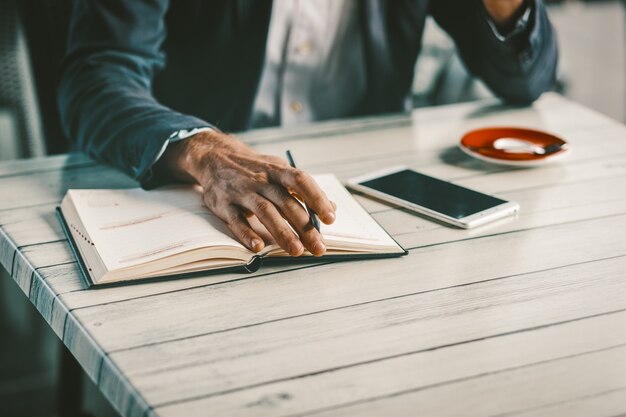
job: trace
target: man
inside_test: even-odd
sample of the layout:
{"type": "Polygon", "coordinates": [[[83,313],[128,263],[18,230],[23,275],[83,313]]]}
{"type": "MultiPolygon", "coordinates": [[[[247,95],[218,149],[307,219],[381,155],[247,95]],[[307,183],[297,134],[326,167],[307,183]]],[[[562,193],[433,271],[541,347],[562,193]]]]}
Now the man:
{"type": "Polygon", "coordinates": [[[251,250],[260,251],[265,243],[249,225],[248,218],[255,214],[284,250],[297,257],[306,249],[317,256],[326,252],[322,236],[311,226],[307,213],[292,195],[296,194],[328,224],[335,219],[335,208],[309,175],[291,167],[281,158],[259,154],[223,131],[239,131],[253,127],[294,124],[314,120],[408,110],[407,103],[426,16],[430,14],[453,38],[469,70],[507,102],[528,104],[554,83],[557,52],[554,34],[541,0],[210,0],[80,0],[75,3],[58,98],[62,121],[68,136],[87,154],[120,167],[147,187],[173,180],[195,182],[203,187],[205,205],[226,223],[234,235],[251,250]]]}

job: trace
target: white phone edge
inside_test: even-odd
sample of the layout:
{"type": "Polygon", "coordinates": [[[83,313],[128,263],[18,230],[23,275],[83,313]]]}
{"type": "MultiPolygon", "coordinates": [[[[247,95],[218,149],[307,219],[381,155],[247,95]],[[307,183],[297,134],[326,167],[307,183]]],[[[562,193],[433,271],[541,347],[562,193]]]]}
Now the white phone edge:
{"type": "MultiPolygon", "coordinates": [[[[519,206],[516,202],[509,201],[463,218],[457,219],[421,206],[362,185],[359,183],[405,170],[415,171],[405,166],[393,166],[346,180],[346,184],[349,188],[391,203],[407,209],[435,219],[447,223],[466,229],[477,227],[512,215],[519,211],[519,206]]],[[[479,191],[463,187],[486,195],[488,195],[479,191]]]]}

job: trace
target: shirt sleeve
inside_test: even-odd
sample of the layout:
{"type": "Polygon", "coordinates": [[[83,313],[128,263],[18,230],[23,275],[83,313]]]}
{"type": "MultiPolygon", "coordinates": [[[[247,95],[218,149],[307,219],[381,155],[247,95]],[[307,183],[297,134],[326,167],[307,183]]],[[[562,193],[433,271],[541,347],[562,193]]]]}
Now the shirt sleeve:
{"type": "Polygon", "coordinates": [[[144,185],[152,178],[152,167],[165,150],[173,132],[183,131],[191,128],[212,128],[211,124],[193,116],[180,113],[158,102],[152,95],[153,77],[165,66],[165,58],[161,48],[166,31],[164,18],[169,5],[169,0],[137,1],[115,0],[81,0],[74,3],[69,30],[67,53],[62,66],[57,98],[62,125],[74,148],[83,151],[95,159],[115,165],[144,185]]]}
{"type": "Polygon", "coordinates": [[[492,91],[506,102],[516,104],[528,104],[553,87],[555,81],[558,53],[555,34],[542,0],[528,0],[527,21],[517,22],[523,26],[521,31],[503,36],[486,16],[482,0],[438,0],[430,3],[430,12],[437,22],[453,39],[466,66],[471,73],[483,80],[492,91]]]}
{"type": "Polygon", "coordinates": [[[529,25],[530,16],[532,11],[532,2],[530,5],[526,5],[524,10],[520,17],[518,18],[513,26],[513,29],[506,33],[502,33],[497,27],[491,18],[485,12],[485,18],[491,29],[495,37],[502,42],[506,42],[514,38],[513,37],[524,34],[526,32],[529,25]]]}

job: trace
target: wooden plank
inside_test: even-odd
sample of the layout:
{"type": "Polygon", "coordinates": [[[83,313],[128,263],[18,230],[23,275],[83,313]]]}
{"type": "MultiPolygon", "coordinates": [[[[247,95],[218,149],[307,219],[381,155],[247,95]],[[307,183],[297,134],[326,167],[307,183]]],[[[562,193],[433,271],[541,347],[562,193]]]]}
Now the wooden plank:
{"type": "MultiPolygon", "coordinates": [[[[156,406],[188,400],[345,367],[476,340],[625,309],[626,283],[623,279],[626,258],[621,258],[582,264],[558,269],[390,299],[278,321],[123,351],[110,353],[111,360],[121,369],[149,403],[156,406]]],[[[209,306],[204,313],[199,308],[196,313],[206,322],[220,319],[209,306]]],[[[260,314],[255,305],[241,302],[230,311],[234,316],[241,306],[251,305],[260,314]]],[[[153,305],[153,320],[160,321],[154,314],[165,309],[153,305]]],[[[147,332],[152,330],[150,324],[142,322],[147,332]]],[[[100,381],[106,381],[107,373],[103,371],[100,381]]],[[[186,313],[176,309],[176,316],[186,313]]],[[[206,303],[211,306],[213,299],[207,299],[206,303]]]]}
{"type": "Polygon", "coordinates": [[[27,208],[23,207],[5,210],[0,210],[0,227],[3,227],[13,223],[36,219],[41,216],[53,212],[57,204],[44,204],[42,205],[28,206],[27,208]]]}
{"type": "Polygon", "coordinates": [[[2,228],[9,237],[21,247],[64,240],[66,239],[62,231],[53,207],[46,205],[48,209],[42,212],[38,208],[34,210],[26,209],[22,209],[24,218],[22,220],[16,221],[3,225],[2,228]]]}
{"type": "Polygon", "coordinates": [[[114,405],[121,415],[131,417],[146,417],[149,413],[151,407],[143,398],[136,388],[129,383],[124,373],[115,366],[107,356],[105,356],[102,363],[102,368],[107,370],[109,377],[106,384],[99,384],[100,389],[108,400],[114,405]]]}
{"type": "Polygon", "coordinates": [[[577,240],[570,237],[571,225],[562,225],[523,232],[492,236],[450,244],[416,249],[406,258],[331,264],[219,285],[205,287],[76,310],[76,315],[108,352],[179,338],[183,338],[289,317],[366,302],[513,275],[548,269],[570,264],[626,254],[626,242],[616,230],[626,227],[626,215],[590,221],[577,225],[577,240]],[[165,314],[155,321],[155,303],[160,306],[159,311],[176,311],[177,315],[165,314]],[[255,310],[241,309],[240,305],[255,305],[255,310]],[[281,302],[277,303],[276,294],[281,294],[281,302]],[[209,323],[205,319],[206,314],[212,315],[209,323]],[[586,242],[595,242],[592,248],[586,242]],[[320,290],[325,296],[320,298],[320,290]]]}
{"type": "Polygon", "coordinates": [[[124,377],[124,373],[117,368],[110,360],[105,353],[78,321],[70,314],[65,314],[66,319],[63,332],[61,337],[68,349],[69,349],[90,378],[98,385],[101,369],[105,369],[110,378],[117,377],[116,383],[108,386],[118,388],[123,387],[122,391],[125,395],[124,401],[121,404],[114,396],[114,391],[109,389],[103,390],[103,394],[108,398],[116,409],[125,416],[139,417],[143,417],[149,409],[148,403],[146,403],[142,396],[124,377]]]}
{"type": "Polygon", "coordinates": [[[13,271],[13,263],[15,255],[17,249],[15,245],[11,239],[7,236],[1,226],[0,229],[0,265],[11,275],[13,271]]]}
{"type": "Polygon", "coordinates": [[[69,154],[27,159],[19,159],[0,162],[0,178],[17,176],[18,175],[27,175],[38,172],[49,171],[79,167],[84,166],[93,165],[96,163],[84,154],[74,153],[76,154],[69,154]]]}
{"type": "Polygon", "coordinates": [[[573,400],[557,402],[557,403],[518,413],[510,414],[511,416],[522,417],[544,417],[557,416],[580,417],[595,417],[618,416],[623,416],[626,409],[626,388],[617,388],[606,392],[582,397],[573,400]]]}
{"type": "MultiPolygon", "coordinates": [[[[535,366],[521,368],[502,373],[493,374],[470,380],[381,399],[315,414],[319,417],[334,416],[401,416],[411,415],[446,416],[473,416],[500,415],[518,412],[530,408],[602,393],[617,388],[624,388],[626,384],[626,363],[623,359],[626,352],[626,346],[605,351],[601,351],[550,362],[535,366]]],[[[620,414],[626,412],[621,406],[620,414]]]]}
{"type": "Polygon", "coordinates": [[[93,381],[98,382],[100,375],[101,365],[105,354],[98,344],[83,327],[73,315],[67,314],[65,320],[62,337],[64,343],[84,369],[86,373],[93,381]]]}
{"type": "MultiPolygon", "coordinates": [[[[74,258],[65,241],[40,244],[36,246],[27,246],[19,249],[15,248],[12,263],[11,275],[25,294],[30,295],[31,280],[34,272],[38,265],[52,265],[56,263],[64,263],[73,262],[74,258]]],[[[10,243],[10,239],[6,238],[6,241],[10,243]]]]}
{"type": "Polygon", "coordinates": [[[52,312],[56,297],[53,291],[48,286],[45,280],[35,276],[31,284],[29,294],[29,298],[32,303],[39,312],[46,322],[50,324],[56,334],[62,334],[62,326],[52,323],[52,312]]]}
{"type": "Polygon", "coordinates": [[[68,188],[119,188],[136,187],[137,183],[121,172],[102,165],[88,166],[64,170],[55,170],[47,172],[13,177],[9,180],[0,181],[0,194],[3,198],[0,202],[0,210],[51,203],[59,203],[68,188]]]}
{"type": "MultiPolygon", "coordinates": [[[[391,396],[403,392],[418,390],[522,367],[626,344],[626,311],[551,326],[508,334],[497,337],[406,355],[263,385],[226,394],[173,404],[154,410],[160,416],[195,416],[204,415],[208,409],[214,414],[235,417],[253,416],[257,417],[270,416],[276,417],[309,414],[318,411],[366,401],[372,398],[391,396]]],[[[551,415],[571,415],[563,412],[551,415]]]]}
{"type": "Polygon", "coordinates": [[[64,264],[74,262],[74,257],[66,241],[52,241],[54,242],[44,243],[38,245],[22,247],[19,251],[23,257],[24,267],[26,268],[30,268],[30,272],[41,266],[48,266],[64,264]]]}
{"type": "MultiPolygon", "coordinates": [[[[55,294],[59,295],[87,289],[86,283],[82,280],[77,262],[72,262],[70,263],[62,264],[46,267],[38,268],[37,273],[41,280],[46,281],[55,294]]],[[[91,292],[98,292],[97,289],[91,292]]]]}
{"type": "Polygon", "coordinates": [[[16,249],[13,259],[13,267],[11,273],[11,275],[18,285],[24,294],[29,297],[32,280],[32,276],[33,272],[27,259],[20,251],[16,249]]]}
{"type": "Polygon", "coordinates": [[[47,292],[47,296],[53,298],[51,312],[51,317],[46,319],[48,323],[60,340],[63,340],[63,335],[65,330],[65,326],[66,320],[69,314],[70,314],[68,308],[61,302],[59,298],[51,295],[47,292]]]}
{"type": "Polygon", "coordinates": [[[590,161],[587,163],[574,166],[546,168],[540,171],[533,171],[524,174],[524,180],[520,181],[522,177],[520,173],[511,171],[499,173],[495,183],[489,183],[477,177],[456,181],[460,184],[472,188],[478,188],[482,191],[487,193],[496,194],[507,191],[519,190],[554,184],[560,184],[586,181],[599,178],[603,178],[612,176],[625,175],[626,171],[626,165],[622,156],[617,156],[599,160],[590,161]],[[523,186],[519,183],[523,181],[523,186]]]}

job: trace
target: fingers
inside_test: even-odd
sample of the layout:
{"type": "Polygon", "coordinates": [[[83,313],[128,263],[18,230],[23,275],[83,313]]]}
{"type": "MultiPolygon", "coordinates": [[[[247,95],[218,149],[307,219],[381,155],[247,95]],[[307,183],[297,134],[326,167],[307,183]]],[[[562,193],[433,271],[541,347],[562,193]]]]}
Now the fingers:
{"type": "Polygon", "coordinates": [[[330,201],[312,177],[303,171],[293,168],[289,168],[280,171],[275,180],[298,195],[304,201],[307,206],[313,210],[324,223],[329,224],[333,223],[335,219],[335,207],[330,201]]]}
{"type": "Polygon", "coordinates": [[[292,256],[299,256],[304,252],[304,248],[299,238],[288,225],[276,207],[272,202],[260,195],[256,194],[248,194],[242,205],[256,216],[272,235],[276,240],[280,247],[292,256]]]}
{"type": "Polygon", "coordinates": [[[231,205],[227,205],[220,210],[213,209],[214,213],[224,221],[234,236],[251,250],[255,252],[261,251],[265,245],[263,240],[250,226],[245,216],[239,208],[231,205]]]}
{"type": "Polygon", "coordinates": [[[325,253],[326,249],[323,238],[313,225],[308,213],[302,205],[282,187],[272,186],[265,189],[262,194],[277,207],[282,215],[293,227],[298,235],[300,240],[308,251],[315,256],[321,256],[325,253]]]}
{"type": "MultiPolygon", "coordinates": [[[[306,248],[310,253],[319,256],[325,253],[324,239],[311,223],[307,212],[290,193],[297,194],[311,210],[317,213],[320,220],[327,224],[334,222],[336,208],[330,201],[311,176],[299,170],[289,167],[282,158],[259,155],[246,148],[240,150],[236,141],[222,146],[218,140],[210,155],[210,162],[202,165],[203,174],[198,177],[204,191],[205,205],[226,223],[237,239],[252,250],[260,251],[268,241],[264,242],[259,231],[253,228],[260,226],[256,221],[262,224],[280,247],[293,256],[300,256],[306,248]],[[255,221],[251,223],[246,217],[246,213],[253,214],[255,221]]],[[[208,153],[203,160],[208,160],[208,153]]]]}

